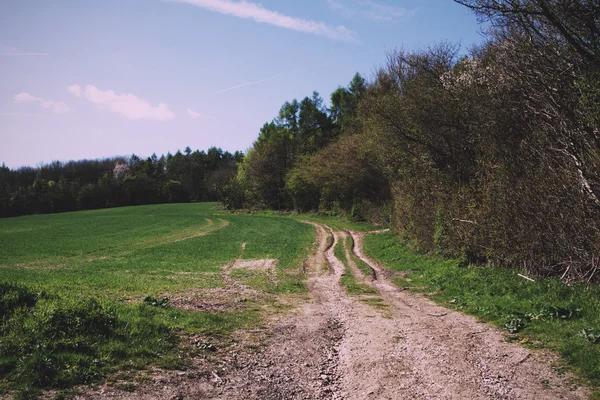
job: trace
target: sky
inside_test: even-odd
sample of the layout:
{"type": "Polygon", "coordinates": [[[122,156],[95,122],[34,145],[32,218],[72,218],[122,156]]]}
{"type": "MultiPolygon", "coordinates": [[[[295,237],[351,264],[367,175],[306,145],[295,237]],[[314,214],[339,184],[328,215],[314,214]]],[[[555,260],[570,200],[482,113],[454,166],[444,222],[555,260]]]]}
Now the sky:
{"type": "Polygon", "coordinates": [[[326,100],[338,86],[346,86],[357,72],[370,79],[392,49],[418,50],[445,41],[460,43],[464,50],[485,40],[476,18],[470,11],[450,0],[54,0],[0,0],[0,161],[13,168],[51,162],[118,156],[164,154],[186,148],[206,149],[214,145],[230,152],[247,150],[256,138],[262,125],[275,117],[284,102],[309,96],[316,90],[326,100]]]}

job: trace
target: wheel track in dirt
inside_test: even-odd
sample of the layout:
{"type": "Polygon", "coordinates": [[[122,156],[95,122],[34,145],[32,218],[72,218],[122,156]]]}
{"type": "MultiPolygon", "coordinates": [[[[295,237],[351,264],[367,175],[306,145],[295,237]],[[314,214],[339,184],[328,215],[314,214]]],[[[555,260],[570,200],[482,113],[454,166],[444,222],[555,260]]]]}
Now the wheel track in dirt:
{"type": "Polygon", "coordinates": [[[352,249],[355,255],[372,269],[376,278],[371,284],[380,291],[386,303],[393,307],[393,316],[402,323],[398,328],[403,339],[400,345],[406,365],[410,366],[411,378],[402,380],[414,385],[413,398],[526,399],[579,399],[588,397],[587,389],[570,386],[566,379],[549,367],[547,361],[556,357],[544,352],[532,353],[517,344],[505,342],[501,331],[459,312],[438,306],[424,296],[400,289],[389,282],[385,269],[378,263],[364,254],[362,244],[365,234],[349,231],[354,243],[352,249]]]}
{"type": "MultiPolygon", "coordinates": [[[[352,232],[335,232],[327,226],[314,223],[319,239],[319,251],[314,260],[321,260],[329,265],[329,273],[324,275],[322,265],[314,265],[308,282],[312,301],[305,305],[300,315],[292,316],[286,321],[286,331],[276,331],[264,353],[259,358],[279,361],[266,367],[269,372],[258,375],[272,377],[239,397],[234,386],[229,389],[230,398],[283,399],[309,398],[320,399],[548,399],[576,399],[588,397],[585,389],[571,390],[563,379],[548,366],[520,346],[505,342],[500,331],[458,312],[439,307],[423,296],[403,291],[389,282],[384,268],[364,255],[362,248],[363,234],[352,232]],[[335,248],[346,234],[353,238],[353,253],[374,271],[374,279],[363,278],[363,283],[370,284],[379,291],[389,309],[383,313],[346,294],[339,282],[346,267],[335,255],[335,248]],[[291,370],[308,355],[301,350],[305,346],[319,352],[308,357],[317,362],[290,374],[291,370]],[[333,327],[336,334],[327,337],[328,329],[333,327]],[[310,339],[300,333],[312,331],[310,339]],[[328,234],[333,237],[332,244],[327,244],[328,234]]],[[[247,376],[252,383],[256,374],[251,371],[247,376]]],[[[356,266],[350,265],[350,271],[357,271],[356,266]]]]}
{"type": "Polygon", "coordinates": [[[300,306],[298,312],[271,322],[272,333],[258,354],[235,355],[221,365],[218,373],[206,371],[206,377],[191,380],[177,377],[167,383],[142,385],[136,392],[128,394],[108,390],[96,398],[179,398],[244,399],[533,399],[583,399],[589,396],[587,389],[571,385],[550,367],[544,358],[548,353],[531,353],[517,344],[505,342],[501,331],[456,311],[443,308],[421,295],[410,293],[391,284],[384,268],[364,254],[362,247],[363,232],[335,232],[325,225],[308,222],[316,228],[316,251],[305,263],[311,300],[300,306]],[[373,277],[363,277],[348,256],[349,268],[360,281],[377,289],[387,306],[385,311],[379,310],[346,293],[340,284],[346,266],[335,256],[335,246],[347,236],[353,239],[352,252],[375,272],[373,277]],[[328,245],[328,235],[333,237],[333,243],[328,245]]]}

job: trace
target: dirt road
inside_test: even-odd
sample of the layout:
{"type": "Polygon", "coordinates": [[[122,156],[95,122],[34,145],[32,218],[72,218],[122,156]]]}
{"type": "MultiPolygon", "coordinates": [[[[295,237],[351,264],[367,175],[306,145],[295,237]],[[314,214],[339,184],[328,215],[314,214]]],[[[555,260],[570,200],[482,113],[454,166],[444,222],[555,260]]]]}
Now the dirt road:
{"type": "MultiPolygon", "coordinates": [[[[267,339],[265,348],[257,354],[231,358],[217,374],[209,374],[203,378],[173,378],[167,382],[146,386],[126,397],[135,398],[290,399],[582,399],[589,395],[586,389],[572,385],[549,366],[549,356],[542,353],[533,354],[517,344],[505,342],[502,332],[461,313],[440,307],[421,295],[403,291],[388,282],[382,269],[362,253],[362,234],[354,232],[333,232],[325,226],[312,223],[317,231],[318,250],[306,265],[309,276],[310,300],[296,312],[273,324],[273,334],[267,339]],[[339,282],[345,271],[344,264],[334,256],[334,246],[347,235],[353,239],[352,251],[375,271],[372,276],[362,276],[358,268],[350,262],[350,270],[361,280],[379,291],[380,306],[369,305],[364,296],[348,296],[339,282]],[[333,245],[328,246],[327,237],[333,235],[333,245]]],[[[109,390],[98,397],[120,397],[109,390]]]]}
{"type": "MultiPolygon", "coordinates": [[[[381,310],[346,294],[338,282],[345,271],[344,264],[334,256],[334,247],[347,232],[335,232],[315,224],[320,247],[312,263],[309,284],[312,301],[304,306],[302,312],[289,318],[277,331],[253,368],[248,368],[233,378],[220,395],[224,398],[288,399],[292,398],[377,399],[579,399],[588,397],[585,390],[571,386],[549,366],[521,346],[505,342],[501,332],[466,315],[437,306],[423,296],[399,290],[388,282],[380,267],[362,253],[362,234],[351,232],[354,253],[375,270],[376,279],[361,278],[379,290],[387,307],[381,310]],[[327,248],[327,233],[334,236],[333,245],[327,248]],[[330,266],[324,273],[323,262],[330,266]]],[[[350,265],[354,275],[361,274],[356,266],[350,265]]]]}

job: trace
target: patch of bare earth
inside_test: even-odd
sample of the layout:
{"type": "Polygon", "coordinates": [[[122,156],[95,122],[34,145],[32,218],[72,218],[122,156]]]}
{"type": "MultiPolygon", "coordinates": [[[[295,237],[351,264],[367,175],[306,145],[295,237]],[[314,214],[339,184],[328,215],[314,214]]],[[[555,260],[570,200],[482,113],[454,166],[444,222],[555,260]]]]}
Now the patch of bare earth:
{"type": "Polygon", "coordinates": [[[533,353],[516,344],[505,342],[502,332],[461,313],[440,307],[421,295],[402,290],[391,284],[383,268],[362,253],[362,233],[333,232],[327,227],[313,223],[317,233],[316,251],[305,263],[305,271],[309,276],[310,300],[298,306],[296,312],[267,321],[268,329],[238,332],[232,341],[234,345],[207,356],[194,356],[194,370],[164,374],[138,386],[132,393],[104,386],[99,392],[85,394],[88,398],[167,399],[452,399],[584,399],[589,395],[587,389],[569,384],[567,379],[553,370],[545,359],[548,353],[533,353]],[[360,296],[348,296],[338,283],[345,271],[344,264],[334,256],[334,249],[339,240],[348,234],[353,238],[353,253],[374,270],[373,276],[365,278],[351,260],[349,268],[358,279],[378,289],[386,306],[384,313],[360,300],[360,296]],[[247,343],[262,343],[257,352],[249,351],[247,343]],[[333,235],[333,245],[328,245],[328,238],[333,235]]]}
{"type": "MultiPolygon", "coordinates": [[[[171,294],[168,293],[164,294],[170,298],[170,305],[180,309],[191,311],[236,311],[244,309],[248,303],[254,303],[266,297],[264,293],[248,287],[233,279],[230,275],[233,270],[240,269],[266,271],[271,279],[274,279],[275,270],[278,260],[274,259],[242,260],[243,253],[245,248],[245,243],[242,243],[240,254],[228,265],[221,268],[221,276],[226,285],[220,288],[191,290],[187,290],[183,292],[171,294]]],[[[202,279],[202,277],[193,277],[191,272],[181,272],[173,278],[178,279],[202,279]]]]}
{"type": "Polygon", "coordinates": [[[227,286],[222,288],[205,289],[188,291],[172,294],[167,293],[164,295],[170,298],[169,304],[174,307],[184,310],[191,311],[237,311],[245,309],[249,302],[256,302],[264,297],[261,293],[246,287],[235,287],[227,286]]]}

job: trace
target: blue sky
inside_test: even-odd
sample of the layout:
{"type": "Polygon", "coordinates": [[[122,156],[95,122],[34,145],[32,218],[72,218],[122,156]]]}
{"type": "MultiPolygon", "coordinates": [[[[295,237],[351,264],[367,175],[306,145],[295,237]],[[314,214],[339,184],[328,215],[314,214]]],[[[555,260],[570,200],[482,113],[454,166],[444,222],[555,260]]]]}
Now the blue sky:
{"type": "Polygon", "coordinates": [[[186,147],[205,149],[214,145],[230,151],[246,150],[256,138],[260,127],[275,116],[284,101],[309,95],[316,89],[325,100],[336,87],[345,86],[357,71],[370,80],[375,69],[385,62],[386,52],[395,48],[418,49],[443,41],[459,42],[466,48],[483,40],[476,18],[466,9],[448,0],[179,0],[0,0],[0,161],[12,168],[52,161],[136,154],[143,156],[173,152],[186,147]]]}

